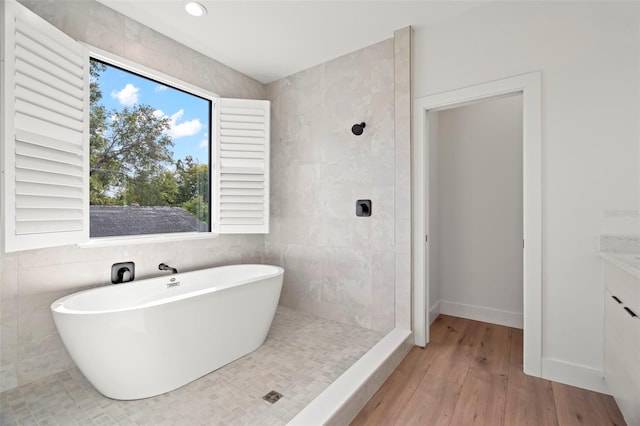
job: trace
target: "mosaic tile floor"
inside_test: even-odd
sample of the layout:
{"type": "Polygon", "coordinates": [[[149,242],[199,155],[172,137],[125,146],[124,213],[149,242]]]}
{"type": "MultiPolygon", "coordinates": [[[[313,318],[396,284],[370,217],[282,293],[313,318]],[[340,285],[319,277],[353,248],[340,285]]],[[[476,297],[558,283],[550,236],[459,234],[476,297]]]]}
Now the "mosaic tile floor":
{"type": "Polygon", "coordinates": [[[179,389],[156,397],[134,401],[118,401],[109,399],[99,394],[77,369],[69,370],[0,394],[0,424],[5,425],[197,425],[284,425],[369,349],[383,337],[382,333],[327,320],[279,306],[270,332],[264,345],[256,351],[179,389]],[[261,398],[273,389],[284,395],[278,402],[271,404],[261,398]]]}

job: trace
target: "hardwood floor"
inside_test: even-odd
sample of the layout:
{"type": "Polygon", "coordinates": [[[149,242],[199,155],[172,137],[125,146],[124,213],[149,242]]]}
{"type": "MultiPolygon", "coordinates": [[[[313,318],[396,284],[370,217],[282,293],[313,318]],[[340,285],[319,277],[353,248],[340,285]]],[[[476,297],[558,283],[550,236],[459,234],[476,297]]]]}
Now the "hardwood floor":
{"type": "Polygon", "coordinates": [[[416,425],[559,426],[590,425],[597,426],[614,425],[623,426],[625,422],[613,398],[609,396],[525,375],[522,371],[522,353],[523,337],[522,330],[448,316],[440,315],[430,327],[431,341],[424,350],[415,346],[350,425],[392,425],[403,426],[416,425]]]}

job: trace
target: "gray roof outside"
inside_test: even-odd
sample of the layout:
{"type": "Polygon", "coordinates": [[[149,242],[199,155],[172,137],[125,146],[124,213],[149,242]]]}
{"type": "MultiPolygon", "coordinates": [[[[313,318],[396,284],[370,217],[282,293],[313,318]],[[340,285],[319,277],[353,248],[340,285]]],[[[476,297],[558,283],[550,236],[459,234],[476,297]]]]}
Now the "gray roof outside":
{"type": "Polygon", "coordinates": [[[209,230],[209,226],[189,212],[179,207],[155,206],[110,206],[90,205],[90,237],[100,237],[134,235],[205,231],[209,230]]]}

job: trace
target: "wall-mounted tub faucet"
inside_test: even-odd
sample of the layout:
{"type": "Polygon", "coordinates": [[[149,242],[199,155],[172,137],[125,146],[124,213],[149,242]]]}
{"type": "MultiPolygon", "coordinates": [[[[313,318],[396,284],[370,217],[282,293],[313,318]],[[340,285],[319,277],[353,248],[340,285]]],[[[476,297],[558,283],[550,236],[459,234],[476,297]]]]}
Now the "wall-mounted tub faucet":
{"type": "Polygon", "coordinates": [[[179,271],[175,268],[171,267],[168,265],[164,263],[160,263],[158,266],[159,270],[171,271],[172,273],[177,274],[178,272],[179,271]]]}

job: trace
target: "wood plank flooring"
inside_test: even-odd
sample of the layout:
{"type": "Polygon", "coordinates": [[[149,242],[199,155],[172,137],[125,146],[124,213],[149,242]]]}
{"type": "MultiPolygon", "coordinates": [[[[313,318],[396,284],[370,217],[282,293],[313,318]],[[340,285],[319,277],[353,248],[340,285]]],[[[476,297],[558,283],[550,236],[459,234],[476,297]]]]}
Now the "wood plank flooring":
{"type": "Polygon", "coordinates": [[[522,330],[448,316],[440,315],[430,327],[431,341],[424,350],[415,346],[353,421],[351,426],[370,425],[395,425],[399,426],[422,425],[460,426],[464,425],[511,426],[586,426],[626,425],[613,397],[525,375],[522,371],[522,353],[523,337],[522,330]]]}

